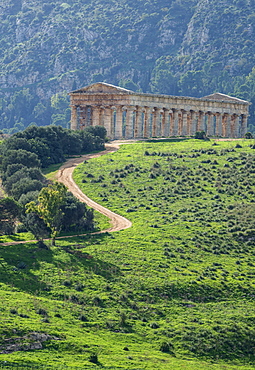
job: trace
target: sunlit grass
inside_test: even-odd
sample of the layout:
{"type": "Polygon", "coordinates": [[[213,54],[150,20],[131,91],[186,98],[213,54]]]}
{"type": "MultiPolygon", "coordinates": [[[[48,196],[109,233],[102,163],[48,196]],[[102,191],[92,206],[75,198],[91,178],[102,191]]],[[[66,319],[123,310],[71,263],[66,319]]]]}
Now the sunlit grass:
{"type": "MultiPolygon", "coordinates": [[[[114,211],[130,219],[133,224],[131,228],[119,232],[74,237],[57,240],[57,246],[43,249],[32,243],[0,247],[0,275],[1,287],[0,316],[0,332],[3,338],[21,336],[32,331],[47,333],[58,338],[49,340],[40,350],[15,352],[11,354],[0,354],[0,361],[25,361],[50,365],[54,367],[75,366],[82,368],[98,368],[88,360],[91,354],[97,353],[99,362],[105,369],[182,369],[193,370],[254,369],[254,355],[251,350],[254,346],[255,328],[254,243],[249,239],[240,240],[235,228],[241,224],[244,233],[254,226],[249,214],[253,205],[253,157],[244,161],[240,158],[241,153],[255,154],[249,146],[249,141],[238,141],[242,148],[235,148],[237,142],[203,142],[191,140],[177,142],[143,143],[122,146],[118,152],[90,161],[77,167],[74,175],[77,182],[88,196],[114,211]],[[223,192],[218,192],[218,176],[225,171],[231,172],[221,179],[223,192]],[[206,149],[216,149],[216,154],[201,153],[206,149]],[[242,204],[239,208],[231,209],[234,204],[242,204]],[[169,352],[162,352],[162,343],[169,352]],[[229,157],[239,157],[230,162],[229,157]],[[240,214],[235,219],[237,210],[240,214]]],[[[109,221],[100,215],[98,228],[105,229],[109,221]]]]}

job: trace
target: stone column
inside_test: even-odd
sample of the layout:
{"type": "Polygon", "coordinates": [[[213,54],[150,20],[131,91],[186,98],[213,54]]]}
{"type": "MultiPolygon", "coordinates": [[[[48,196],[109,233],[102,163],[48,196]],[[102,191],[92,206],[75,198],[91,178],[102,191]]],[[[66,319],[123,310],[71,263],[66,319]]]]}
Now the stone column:
{"type": "Polygon", "coordinates": [[[153,115],[152,130],[152,137],[156,137],[157,136],[157,132],[159,117],[159,109],[155,107],[153,111],[153,115]]]}
{"type": "Polygon", "coordinates": [[[228,114],[226,113],[224,113],[222,117],[222,135],[223,137],[227,137],[227,128],[228,114]]]}
{"type": "Polygon", "coordinates": [[[134,109],[130,107],[128,107],[126,113],[126,131],[125,138],[130,139],[134,137],[133,128],[133,115],[134,109]]]}
{"type": "Polygon", "coordinates": [[[234,114],[232,116],[231,114],[230,125],[230,136],[233,138],[237,138],[238,136],[238,119],[239,119],[238,115],[234,114]]]}
{"type": "Polygon", "coordinates": [[[142,127],[142,111],[140,106],[137,106],[136,109],[135,123],[134,130],[134,137],[137,138],[143,136],[141,135],[142,127]]]}
{"type": "Polygon", "coordinates": [[[183,134],[183,123],[182,110],[178,112],[178,136],[182,136],[183,134]]]}
{"type": "Polygon", "coordinates": [[[92,126],[96,126],[99,125],[100,119],[100,107],[96,106],[93,106],[92,109],[92,126]]]}
{"type": "Polygon", "coordinates": [[[151,109],[149,107],[145,107],[144,110],[144,124],[143,137],[146,138],[150,137],[149,126],[149,118],[151,113],[151,109]]]}
{"type": "Polygon", "coordinates": [[[182,136],[186,136],[187,134],[187,111],[183,110],[182,111],[182,130],[181,134],[182,136]]]}
{"type": "Polygon", "coordinates": [[[104,126],[107,131],[107,137],[111,139],[113,139],[112,124],[112,110],[110,105],[109,107],[105,107],[104,122],[104,126]]]}
{"type": "Polygon", "coordinates": [[[192,116],[192,112],[190,111],[188,111],[187,114],[187,127],[186,131],[188,136],[192,135],[191,134],[191,125],[192,119],[191,121],[192,116]]]}
{"type": "Polygon", "coordinates": [[[169,109],[163,108],[162,120],[161,135],[163,137],[167,137],[170,135],[169,124],[168,126],[169,120],[169,109]]]}
{"type": "Polygon", "coordinates": [[[203,116],[205,116],[204,112],[200,111],[199,110],[198,119],[198,131],[205,131],[205,126],[204,119],[205,117],[203,116]]]}
{"type": "Polygon", "coordinates": [[[227,114],[226,127],[226,135],[227,137],[231,137],[231,115],[229,114],[227,114]]]}
{"type": "Polygon", "coordinates": [[[239,128],[240,116],[238,115],[236,115],[235,120],[234,130],[235,138],[239,138],[240,136],[239,132],[239,128]]]}
{"type": "Polygon", "coordinates": [[[117,106],[116,109],[116,122],[114,138],[119,139],[123,137],[123,113],[122,106],[117,106]]]}
{"type": "Polygon", "coordinates": [[[174,124],[174,110],[172,109],[170,110],[169,111],[169,136],[173,136],[174,124]]]}
{"type": "Polygon", "coordinates": [[[216,133],[215,131],[216,136],[222,136],[222,115],[220,113],[216,113],[216,133]]]}
{"type": "Polygon", "coordinates": [[[177,136],[178,135],[178,131],[179,117],[179,111],[177,109],[173,109],[173,136],[177,136]]]}
{"type": "Polygon", "coordinates": [[[245,137],[244,136],[247,131],[247,122],[248,116],[246,115],[242,115],[241,127],[240,131],[241,137],[245,137]]]}
{"type": "Polygon", "coordinates": [[[99,108],[99,124],[100,126],[104,126],[103,120],[105,108],[102,106],[99,108]]]}
{"type": "Polygon", "coordinates": [[[73,130],[77,130],[78,128],[78,123],[77,108],[75,105],[72,105],[71,108],[71,129],[73,130]]]}
{"type": "Polygon", "coordinates": [[[211,112],[207,112],[208,121],[207,122],[207,133],[205,133],[209,136],[213,136],[214,135],[214,131],[213,118],[214,117],[212,113],[211,112]]]}
{"type": "Polygon", "coordinates": [[[198,114],[200,113],[193,111],[191,111],[191,124],[190,135],[195,135],[195,134],[198,130],[198,114]]]}

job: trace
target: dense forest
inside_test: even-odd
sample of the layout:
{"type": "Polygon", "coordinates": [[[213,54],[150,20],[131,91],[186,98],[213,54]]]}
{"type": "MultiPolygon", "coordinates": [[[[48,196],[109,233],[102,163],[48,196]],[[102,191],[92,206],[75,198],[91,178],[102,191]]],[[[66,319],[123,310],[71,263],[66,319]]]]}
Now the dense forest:
{"type": "MultiPolygon", "coordinates": [[[[18,132],[31,124],[41,125],[54,124],[69,127],[70,114],[68,92],[94,82],[102,81],[122,86],[135,91],[201,97],[217,91],[255,102],[255,77],[254,46],[255,0],[212,1],[194,0],[156,0],[140,1],[124,0],[120,1],[84,0],[49,1],[43,0],[0,0],[0,7],[0,61],[1,65],[0,86],[0,129],[10,133],[18,132]]],[[[249,130],[253,132],[254,114],[254,106],[250,107],[249,130]]]]}

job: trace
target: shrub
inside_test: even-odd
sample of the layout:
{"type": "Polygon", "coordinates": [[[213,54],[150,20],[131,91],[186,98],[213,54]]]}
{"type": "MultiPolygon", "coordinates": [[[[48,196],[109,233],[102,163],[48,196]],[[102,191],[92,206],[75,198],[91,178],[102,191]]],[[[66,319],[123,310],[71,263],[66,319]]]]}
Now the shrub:
{"type": "Polygon", "coordinates": [[[196,139],[200,139],[205,140],[206,139],[206,135],[205,131],[197,131],[195,134],[194,138],[196,139]]]}
{"type": "Polygon", "coordinates": [[[98,359],[98,355],[96,353],[92,353],[89,357],[88,361],[92,363],[97,364],[99,363],[98,359]]]}
{"type": "Polygon", "coordinates": [[[173,354],[173,345],[171,343],[167,342],[162,342],[160,346],[160,349],[159,349],[161,352],[173,354]]]}
{"type": "Polygon", "coordinates": [[[47,316],[48,314],[46,310],[42,308],[40,308],[35,312],[40,315],[47,316]]]}
{"type": "Polygon", "coordinates": [[[245,138],[248,139],[252,139],[253,137],[252,133],[250,132],[246,132],[245,134],[245,138]]]}

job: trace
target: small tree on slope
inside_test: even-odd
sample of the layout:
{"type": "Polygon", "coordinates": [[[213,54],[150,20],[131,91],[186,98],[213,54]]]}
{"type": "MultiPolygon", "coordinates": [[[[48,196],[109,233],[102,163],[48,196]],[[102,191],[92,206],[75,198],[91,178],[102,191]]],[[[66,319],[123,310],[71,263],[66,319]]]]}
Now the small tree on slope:
{"type": "Polygon", "coordinates": [[[38,214],[40,218],[44,221],[51,231],[52,245],[55,245],[55,239],[57,235],[61,230],[62,219],[63,217],[63,213],[60,207],[65,204],[67,194],[67,190],[66,186],[61,183],[55,183],[43,188],[40,192],[38,198],[38,204],[31,202],[26,205],[26,213],[30,213],[33,212],[38,214]]]}

